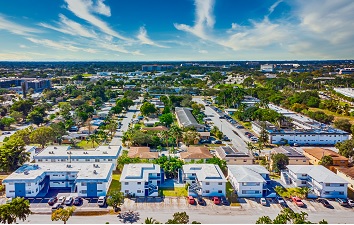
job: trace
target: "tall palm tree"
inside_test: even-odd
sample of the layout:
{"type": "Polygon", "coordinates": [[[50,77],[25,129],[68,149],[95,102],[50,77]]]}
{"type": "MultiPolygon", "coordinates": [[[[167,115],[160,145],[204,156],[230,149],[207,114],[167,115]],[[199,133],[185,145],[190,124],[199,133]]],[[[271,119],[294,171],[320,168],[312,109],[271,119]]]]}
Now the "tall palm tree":
{"type": "Polygon", "coordinates": [[[89,140],[87,141],[91,141],[92,145],[92,149],[93,148],[95,147],[95,143],[98,144],[99,144],[99,138],[97,134],[92,134],[89,136],[89,140]]]}
{"type": "Polygon", "coordinates": [[[200,134],[196,131],[190,131],[192,130],[184,132],[182,136],[184,141],[187,145],[188,147],[192,142],[194,145],[195,141],[199,141],[200,137],[200,134]]]}
{"type": "Polygon", "coordinates": [[[169,136],[170,136],[168,131],[164,130],[165,131],[161,131],[158,135],[159,137],[165,141],[167,149],[169,146],[169,136]]]}
{"type": "Polygon", "coordinates": [[[178,147],[179,138],[182,136],[182,129],[179,127],[175,125],[171,126],[171,127],[169,131],[172,137],[173,136],[174,136],[176,141],[176,147],[178,147]]]}

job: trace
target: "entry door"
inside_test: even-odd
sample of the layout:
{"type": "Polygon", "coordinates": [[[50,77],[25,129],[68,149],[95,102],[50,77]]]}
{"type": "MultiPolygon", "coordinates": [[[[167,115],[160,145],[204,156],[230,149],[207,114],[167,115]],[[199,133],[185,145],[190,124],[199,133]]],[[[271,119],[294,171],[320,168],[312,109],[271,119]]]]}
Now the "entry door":
{"type": "Polygon", "coordinates": [[[87,197],[97,197],[97,183],[87,183],[87,197]]]}
{"type": "Polygon", "coordinates": [[[15,183],[15,196],[18,197],[25,197],[26,195],[25,183],[15,183]]]}

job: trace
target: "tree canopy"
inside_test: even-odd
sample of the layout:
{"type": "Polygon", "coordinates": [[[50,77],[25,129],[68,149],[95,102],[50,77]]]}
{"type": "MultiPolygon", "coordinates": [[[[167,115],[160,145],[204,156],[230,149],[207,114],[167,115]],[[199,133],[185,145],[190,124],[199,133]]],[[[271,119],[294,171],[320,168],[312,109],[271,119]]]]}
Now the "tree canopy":
{"type": "Polygon", "coordinates": [[[17,197],[17,198],[12,199],[12,201],[8,203],[1,205],[0,206],[0,222],[5,224],[9,224],[16,223],[18,218],[20,220],[25,221],[27,218],[31,213],[29,201],[23,198],[21,198],[17,197]]]}
{"type": "Polygon", "coordinates": [[[280,153],[276,153],[278,154],[274,154],[271,156],[272,162],[272,167],[273,171],[278,173],[282,170],[286,168],[287,167],[285,166],[289,164],[289,159],[287,155],[280,153]]]}
{"type": "Polygon", "coordinates": [[[29,160],[29,154],[31,153],[26,152],[25,146],[25,142],[19,137],[14,137],[16,138],[11,138],[0,147],[0,170],[7,171],[5,172],[10,172],[14,171],[21,166],[28,160],[29,160]]]}

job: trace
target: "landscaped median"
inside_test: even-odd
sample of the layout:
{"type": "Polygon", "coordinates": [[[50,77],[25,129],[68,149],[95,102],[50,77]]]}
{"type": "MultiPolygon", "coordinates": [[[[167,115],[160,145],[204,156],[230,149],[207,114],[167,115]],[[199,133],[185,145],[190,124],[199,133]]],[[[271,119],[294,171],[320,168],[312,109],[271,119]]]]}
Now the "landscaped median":
{"type": "Polygon", "coordinates": [[[188,196],[188,192],[186,188],[184,187],[175,187],[173,188],[159,188],[159,196],[170,197],[186,197],[188,196]]]}
{"type": "Polygon", "coordinates": [[[115,172],[112,176],[112,181],[110,185],[108,193],[110,193],[112,191],[120,191],[121,189],[121,184],[119,180],[120,180],[121,174],[119,173],[120,174],[115,174],[115,172]]]}

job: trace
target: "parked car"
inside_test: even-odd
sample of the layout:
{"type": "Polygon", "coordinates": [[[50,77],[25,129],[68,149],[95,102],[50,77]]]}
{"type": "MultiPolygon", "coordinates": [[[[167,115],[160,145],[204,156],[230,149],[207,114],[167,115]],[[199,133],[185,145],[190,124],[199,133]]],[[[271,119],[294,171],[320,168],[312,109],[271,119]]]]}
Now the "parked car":
{"type": "Polygon", "coordinates": [[[354,207],[354,200],[350,199],[348,199],[348,202],[349,206],[354,207]]]}
{"type": "Polygon", "coordinates": [[[202,139],[204,140],[200,140],[200,144],[209,144],[212,142],[208,139],[209,140],[202,139]]]}
{"type": "Polygon", "coordinates": [[[198,197],[197,199],[197,203],[200,205],[205,206],[206,205],[206,201],[201,197],[198,197]]]}
{"type": "Polygon", "coordinates": [[[211,142],[214,144],[222,144],[222,141],[220,140],[215,140],[211,142]]]}
{"type": "Polygon", "coordinates": [[[100,196],[98,199],[97,203],[99,207],[101,207],[105,206],[106,202],[106,197],[104,196],[100,196]]]}
{"type": "Polygon", "coordinates": [[[53,206],[58,200],[59,199],[55,196],[51,198],[48,200],[48,205],[53,206]]]}
{"type": "Polygon", "coordinates": [[[57,202],[57,203],[64,204],[66,197],[64,196],[60,196],[57,202]]]}
{"type": "Polygon", "coordinates": [[[221,196],[221,203],[222,205],[226,205],[226,206],[230,205],[230,203],[227,199],[227,198],[223,196],[222,198],[221,196]]]}
{"type": "Polygon", "coordinates": [[[256,141],[254,142],[258,141],[258,138],[256,137],[251,137],[250,140],[252,141],[256,141]]]}
{"type": "Polygon", "coordinates": [[[212,200],[213,201],[215,205],[219,205],[220,203],[220,198],[218,197],[213,197],[212,200]]]}
{"type": "Polygon", "coordinates": [[[230,139],[226,136],[224,136],[223,139],[225,141],[230,141],[230,139]]]}
{"type": "Polygon", "coordinates": [[[54,211],[61,208],[65,208],[61,205],[63,204],[57,203],[55,203],[52,207],[52,211],[54,211]]]}
{"type": "Polygon", "coordinates": [[[348,201],[345,199],[337,198],[335,200],[342,206],[346,206],[344,207],[348,206],[348,201]]]}
{"type": "Polygon", "coordinates": [[[277,202],[280,204],[286,204],[285,200],[280,196],[277,196],[277,202]]]}
{"type": "Polygon", "coordinates": [[[196,204],[195,203],[195,200],[193,196],[188,196],[188,203],[192,205],[196,204]]]}
{"type": "Polygon", "coordinates": [[[329,208],[333,208],[333,206],[325,199],[319,198],[321,199],[316,200],[324,206],[324,207],[329,208]]]}
{"type": "Polygon", "coordinates": [[[245,127],[241,125],[237,125],[236,128],[241,129],[243,129],[245,127]]]}
{"type": "Polygon", "coordinates": [[[75,197],[73,204],[73,205],[78,206],[82,205],[83,203],[83,199],[80,197],[75,197]]]}
{"type": "Polygon", "coordinates": [[[293,196],[292,195],[291,199],[295,205],[297,205],[299,207],[304,207],[305,205],[299,197],[293,196]]]}
{"type": "Polygon", "coordinates": [[[222,116],[220,116],[219,119],[224,119],[224,117],[222,116]]]}
{"type": "Polygon", "coordinates": [[[260,204],[264,206],[268,205],[267,204],[267,202],[265,198],[261,198],[260,200],[260,204]]]}
{"type": "Polygon", "coordinates": [[[246,132],[243,134],[247,135],[252,134],[250,132],[246,132]]]}
{"type": "Polygon", "coordinates": [[[72,205],[72,204],[74,200],[72,196],[68,196],[70,197],[66,198],[65,202],[63,203],[68,206],[72,205]]]}

